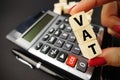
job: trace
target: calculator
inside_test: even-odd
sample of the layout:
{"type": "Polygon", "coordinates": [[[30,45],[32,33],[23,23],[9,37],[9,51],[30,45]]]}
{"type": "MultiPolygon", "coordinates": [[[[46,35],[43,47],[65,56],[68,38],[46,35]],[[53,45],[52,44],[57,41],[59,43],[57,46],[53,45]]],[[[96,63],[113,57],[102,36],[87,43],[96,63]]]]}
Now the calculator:
{"type": "MultiPolygon", "coordinates": [[[[82,56],[82,54],[77,42],[76,38],[68,21],[68,17],[59,15],[49,10],[47,12],[41,13],[41,12],[34,15],[25,21],[21,24],[15,29],[10,32],[7,36],[7,39],[11,41],[22,48],[29,52],[31,54],[39,58],[52,66],[53,66],[54,69],[52,70],[56,71],[62,75],[63,74],[64,76],[71,77],[71,80],[74,76],[75,77],[77,78],[73,80],[90,80],[90,79],[92,76],[94,69],[94,67],[90,67],[88,64],[88,59],[82,56]]],[[[93,29],[97,35],[101,29],[102,28],[92,24],[91,24],[93,27],[93,29]]]]}

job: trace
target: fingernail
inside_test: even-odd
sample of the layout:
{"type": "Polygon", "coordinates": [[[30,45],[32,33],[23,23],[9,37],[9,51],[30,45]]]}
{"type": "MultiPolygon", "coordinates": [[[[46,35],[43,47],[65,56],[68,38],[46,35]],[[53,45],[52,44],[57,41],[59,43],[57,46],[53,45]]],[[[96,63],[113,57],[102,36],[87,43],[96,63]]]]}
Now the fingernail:
{"type": "Polygon", "coordinates": [[[119,25],[116,25],[116,27],[115,25],[113,29],[117,32],[120,33],[120,26],[119,25]]]}
{"type": "Polygon", "coordinates": [[[75,5],[71,7],[68,11],[69,15],[71,11],[71,10],[77,5],[75,5]]]}
{"type": "Polygon", "coordinates": [[[90,67],[91,66],[92,67],[101,66],[105,64],[106,64],[106,60],[102,57],[95,57],[97,58],[90,59],[88,63],[90,67]]]}

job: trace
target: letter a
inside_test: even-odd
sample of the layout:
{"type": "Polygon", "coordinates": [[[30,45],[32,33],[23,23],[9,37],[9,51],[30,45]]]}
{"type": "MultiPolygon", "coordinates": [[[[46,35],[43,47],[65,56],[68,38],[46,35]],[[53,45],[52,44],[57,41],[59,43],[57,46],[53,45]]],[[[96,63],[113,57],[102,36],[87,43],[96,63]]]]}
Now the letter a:
{"type": "Polygon", "coordinates": [[[92,36],[85,30],[83,30],[83,37],[85,42],[86,40],[87,37],[92,38],[92,36]]]}

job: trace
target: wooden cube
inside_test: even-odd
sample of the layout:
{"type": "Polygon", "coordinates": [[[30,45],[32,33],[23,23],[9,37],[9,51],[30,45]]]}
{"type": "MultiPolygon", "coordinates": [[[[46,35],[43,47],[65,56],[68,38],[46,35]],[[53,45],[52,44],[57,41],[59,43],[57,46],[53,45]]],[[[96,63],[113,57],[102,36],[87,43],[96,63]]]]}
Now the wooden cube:
{"type": "Polygon", "coordinates": [[[90,24],[92,19],[91,14],[90,16],[87,12],[86,15],[86,16],[89,22],[90,24]]]}
{"type": "Polygon", "coordinates": [[[91,16],[93,15],[94,10],[92,9],[87,12],[85,12],[91,16]]]}
{"type": "Polygon", "coordinates": [[[101,54],[102,52],[102,51],[97,41],[96,36],[91,25],[90,24],[91,19],[89,18],[90,16],[91,17],[88,13],[87,15],[84,11],[82,12],[81,12],[70,17],[69,20],[71,26],[73,30],[74,34],[75,35],[77,40],[82,53],[84,57],[88,58],[89,59],[93,58],[101,54]],[[89,15],[89,17],[88,16],[89,15]]]}
{"type": "Polygon", "coordinates": [[[68,3],[55,3],[54,6],[53,12],[54,12],[60,15],[62,14],[62,11],[68,13],[69,8],[67,4],[68,3]]]}
{"type": "Polygon", "coordinates": [[[85,12],[84,11],[79,13],[78,13],[70,17],[69,20],[71,26],[73,30],[74,31],[75,31],[81,28],[82,27],[83,27],[90,24],[88,20],[87,19],[85,12]]]}
{"type": "Polygon", "coordinates": [[[96,36],[91,25],[89,25],[82,27],[82,28],[75,31],[74,30],[74,35],[75,35],[78,43],[80,44],[84,44],[91,41],[96,39],[96,36]]]}
{"type": "Polygon", "coordinates": [[[54,8],[53,12],[54,12],[60,15],[62,14],[62,9],[60,8],[54,8]]]}
{"type": "Polygon", "coordinates": [[[62,7],[60,3],[55,3],[54,6],[53,12],[54,12],[60,15],[62,14],[62,7]]]}
{"type": "Polygon", "coordinates": [[[71,7],[70,8],[77,4],[77,2],[75,1],[71,1],[67,4],[71,7]]]}
{"type": "Polygon", "coordinates": [[[69,5],[65,5],[64,4],[63,9],[64,14],[68,14],[70,7],[69,5]]]}
{"type": "Polygon", "coordinates": [[[102,52],[102,51],[99,45],[97,40],[92,40],[94,41],[91,41],[87,43],[83,44],[79,44],[79,46],[81,50],[83,56],[89,59],[91,59],[101,54],[102,52]]]}
{"type": "Polygon", "coordinates": [[[59,0],[59,3],[67,3],[67,0],[59,0]]]}

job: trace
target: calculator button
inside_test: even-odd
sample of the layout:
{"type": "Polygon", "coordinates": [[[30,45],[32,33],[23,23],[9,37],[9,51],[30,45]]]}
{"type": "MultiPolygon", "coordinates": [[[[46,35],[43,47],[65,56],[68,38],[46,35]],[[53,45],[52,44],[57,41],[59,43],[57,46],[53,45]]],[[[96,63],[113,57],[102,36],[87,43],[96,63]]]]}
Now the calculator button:
{"type": "Polygon", "coordinates": [[[47,54],[50,49],[50,46],[46,45],[45,45],[41,48],[40,52],[45,53],[43,54],[47,54]]]}
{"type": "Polygon", "coordinates": [[[76,66],[77,70],[78,70],[82,72],[86,72],[86,70],[88,65],[87,61],[83,59],[79,59],[77,63],[77,68],[76,66]]]}
{"type": "Polygon", "coordinates": [[[71,51],[72,52],[75,54],[79,55],[81,51],[80,52],[80,48],[76,45],[74,45],[71,51]]]}
{"type": "Polygon", "coordinates": [[[76,39],[74,35],[70,35],[68,39],[68,41],[73,42],[75,42],[76,39]]]}
{"type": "Polygon", "coordinates": [[[50,35],[51,34],[56,30],[53,28],[51,28],[49,31],[50,35]]]}
{"type": "Polygon", "coordinates": [[[57,55],[59,51],[58,49],[54,48],[52,48],[48,54],[48,56],[53,57],[51,58],[55,58],[57,55]]]}
{"type": "Polygon", "coordinates": [[[67,33],[62,33],[60,36],[60,38],[65,39],[67,39],[68,35],[67,33]]]}
{"type": "Polygon", "coordinates": [[[55,46],[59,47],[63,47],[62,46],[64,43],[64,41],[60,39],[58,39],[55,44],[55,46]]]}
{"type": "Polygon", "coordinates": [[[53,44],[55,43],[53,42],[55,42],[57,38],[52,36],[52,37],[49,38],[48,43],[53,44]]]}
{"type": "Polygon", "coordinates": [[[59,29],[64,30],[66,26],[64,23],[60,25],[59,28],[59,29]]]}
{"type": "Polygon", "coordinates": [[[59,25],[62,21],[63,20],[58,20],[56,23],[56,25],[59,25]]]}
{"type": "Polygon", "coordinates": [[[43,38],[42,40],[45,41],[49,38],[49,35],[47,33],[43,38]]]}
{"type": "Polygon", "coordinates": [[[39,50],[41,48],[43,44],[42,43],[38,43],[35,48],[37,50],[39,50]]]}
{"type": "Polygon", "coordinates": [[[69,26],[67,26],[65,30],[67,32],[71,32],[72,30],[73,29],[69,26]]]}
{"type": "Polygon", "coordinates": [[[66,58],[67,58],[68,54],[63,52],[60,52],[57,57],[57,60],[61,62],[65,62],[66,58]]]}
{"type": "Polygon", "coordinates": [[[68,50],[66,51],[70,51],[72,47],[72,44],[68,43],[66,43],[63,45],[63,49],[68,50]]]}
{"type": "Polygon", "coordinates": [[[67,60],[66,63],[68,66],[74,67],[75,66],[78,59],[76,59],[78,58],[72,55],[69,55],[67,60]]]}
{"type": "Polygon", "coordinates": [[[63,20],[67,23],[69,23],[69,22],[68,18],[66,18],[63,20]]]}
{"type": "Polygon", "coordinates": [[[61,33],[61,31],[60,30],[56,30],[54,34],[55,36],[59,36],[61,33]]]}

